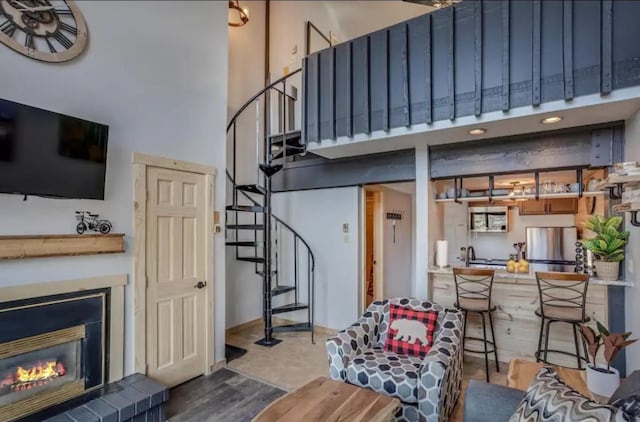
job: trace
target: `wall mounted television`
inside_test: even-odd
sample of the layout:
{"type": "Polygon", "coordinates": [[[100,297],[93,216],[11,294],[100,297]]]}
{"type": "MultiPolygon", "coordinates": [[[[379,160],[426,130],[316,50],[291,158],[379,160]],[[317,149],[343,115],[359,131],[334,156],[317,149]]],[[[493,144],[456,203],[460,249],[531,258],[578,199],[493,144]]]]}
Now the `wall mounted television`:
{"type": "Polygon", "coordinates": [[[86,199],[104,199],[108,133],[108,126],[5,100],[0,98],[0,193],[86,199]]]}

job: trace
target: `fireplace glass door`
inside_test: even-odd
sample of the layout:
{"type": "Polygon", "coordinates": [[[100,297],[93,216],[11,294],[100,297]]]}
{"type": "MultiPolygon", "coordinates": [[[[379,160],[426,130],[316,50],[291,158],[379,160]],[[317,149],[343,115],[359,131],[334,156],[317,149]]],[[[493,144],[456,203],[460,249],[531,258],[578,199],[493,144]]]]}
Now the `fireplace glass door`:
{"type": "Polygon", "coordinates": [[[10,415],[23,416],[48,406],[63,402],[84,392],[84,381],[82,367],[82,344],[85,334],[84,325],[0,344],[0,422],[10,415]]]}

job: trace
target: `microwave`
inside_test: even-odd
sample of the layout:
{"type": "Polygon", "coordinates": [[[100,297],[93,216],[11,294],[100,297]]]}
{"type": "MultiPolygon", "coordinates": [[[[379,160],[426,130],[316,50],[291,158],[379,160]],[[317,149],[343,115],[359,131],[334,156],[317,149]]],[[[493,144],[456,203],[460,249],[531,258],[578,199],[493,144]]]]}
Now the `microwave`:
{"type": "Polygon", "coordinates": [[[491,207],[469,207],[469,230],[473,232],[508,233],[508,216],[509,214],[508,207],[504,206],[495,206],[491,207]]]}

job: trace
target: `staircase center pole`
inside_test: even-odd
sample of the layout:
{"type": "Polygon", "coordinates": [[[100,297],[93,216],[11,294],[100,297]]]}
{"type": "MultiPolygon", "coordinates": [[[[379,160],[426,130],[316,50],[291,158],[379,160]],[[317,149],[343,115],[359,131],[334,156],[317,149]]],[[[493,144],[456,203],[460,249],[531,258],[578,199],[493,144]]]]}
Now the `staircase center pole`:
{"type": "Polygon", "coordinates": [[[271,197],[271,178],[266,176],[265,185],[266,193],[264,203],[264,224],[265,228],[264,237],[264,272],[263,285],[264,299],[263,308],[264,326],[265,334],[264,343],[269,344],[273,343],[272,311],[272,299],[271,295],[272,273],[271,257],[272,251],[272,235],[271,228],[272,220],[271,197]]]}

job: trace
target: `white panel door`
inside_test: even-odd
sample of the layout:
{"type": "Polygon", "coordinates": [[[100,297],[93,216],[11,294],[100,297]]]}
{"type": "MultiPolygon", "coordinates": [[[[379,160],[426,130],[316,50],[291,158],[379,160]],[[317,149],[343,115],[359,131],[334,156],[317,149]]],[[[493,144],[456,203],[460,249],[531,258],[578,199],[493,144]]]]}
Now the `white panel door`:
{"type": "Polygon", "coordinates": [[[205,353],[206,325],[205,317],[206,289],[210,287],[205,279],[206,225],[206,176],[187,172],[151,167],[147,167],[146,245],[147,257],[147,375],[170,387],[205,373],[206,358],[205,353]]]}

